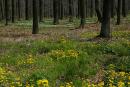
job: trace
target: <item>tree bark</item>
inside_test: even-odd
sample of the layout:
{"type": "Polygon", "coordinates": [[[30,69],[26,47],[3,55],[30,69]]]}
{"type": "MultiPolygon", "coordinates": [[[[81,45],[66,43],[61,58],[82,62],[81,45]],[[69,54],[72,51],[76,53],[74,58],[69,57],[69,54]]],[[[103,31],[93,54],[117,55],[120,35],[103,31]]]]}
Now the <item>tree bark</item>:
{"type": "Polygon", "coordinates": [[[111,11],[111,17],[114,18],[115,14],[115,0],[112,0],[111,11]]]}
{"type": "Polygon", "coordinates": [[[42,22],[43,20],[43,0],[39,0],[39,21],[42,22]]]}
{"type": "Polygon", "coordinates": [[[126,0],[122,0],[122,13],[123,17],[126,17],[127,14],[126,9],[127,9],[126,6],[127,8],[126,0]]]}
{"type": "Polygon", "coordinates": [[[99,0],[95,0],[95,9],[98,19],[98,20],[101,24],[102,20],[102,16],[100,8],[100,1],[99,0]]]}
{"type": "Polygon", "coordinates": [[[58,10],[59,5],[58,7],[59,3],[58,5],[59,1],[60,0],[53,0],[53,13],[54,19],[53,23],[56,25],[57,24],[59,24],[59,15],[58,11],[59,9],[58,10]]]}
{"type": "Polygon", "coordinates": [[[9,12],[8,0],[5,0],[5,17],[6,21],[5,25],[8,25],[9,15],[8,11],[9,12]]]}
{"type": "Polygon", "coordinates": [[[110,38],[111,36],[110,22],[111,14],[111,4],[112,0],[104,0],[103,3],[103,15],[101,27],[100,37],[106,38],[110,38]]]}
{"type": "Polygon", "coordinates": [[[73,15],[74,17],[73,12],[73,0],[69,0],[69,22],[73,22],[73,15]]]}
{"type": "Polygon", "coordinates": [[[28,20],[29,19],[28,8],[28,0],[25,0],[25,19],[28,20]]]}
{"type": "Polygon", "coordinates": [[[14,4],[14,0],[12,0],[12,23],[16,22],[15,21],[15,9],[14,4]]]}
{"type": "Polygon", "coordinates": [[[80,28],[84,28],[85,27],[86,19],[86,5],[85,0],[80,0],[80,7],[81,5],[80,9],[80,13],[81,19],[80,28]]]}
{"type": "Polygon", "coordinates": [[[121,19],[120,21],[121,17],[121,0],[118,0],[118,4],[117,11],[117,25],[120,25],[121,19]]]}
{"type": "Polygon", "coordinates": [[[33,0],[33,27],[32,34],[37,34],[39,30],[38,27],[38,4],[37,0],[33,0]]]}

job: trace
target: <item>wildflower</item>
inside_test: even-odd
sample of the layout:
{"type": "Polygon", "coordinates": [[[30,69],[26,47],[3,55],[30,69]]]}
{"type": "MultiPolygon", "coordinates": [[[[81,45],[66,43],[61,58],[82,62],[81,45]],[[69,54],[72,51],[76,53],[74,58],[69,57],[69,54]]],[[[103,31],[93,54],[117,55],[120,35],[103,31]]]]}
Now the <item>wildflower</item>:
{"type": "Polygon", "coordinates": [[[104,81],[100,82],[98,85],[99,87],[103,87],[104,85],[104,81]]]}
{"type": "Polygon", "coordinates": [[[118,82],[118,87],[124,87],[125,85],[125,83],[121,81],[118,82]]]}
{"type": "Polygon", "coordinates": [[[67,56],[70,57],[72,57],[77,58],[79,54],[77,51],[73,50],[68,50],[67,52],[67,56]]]}
{"type": "Polygon", "coordinates": [[[49,87],[48,80],[38,80],[37,83],[38,86],[47,87],[49,87]]]}

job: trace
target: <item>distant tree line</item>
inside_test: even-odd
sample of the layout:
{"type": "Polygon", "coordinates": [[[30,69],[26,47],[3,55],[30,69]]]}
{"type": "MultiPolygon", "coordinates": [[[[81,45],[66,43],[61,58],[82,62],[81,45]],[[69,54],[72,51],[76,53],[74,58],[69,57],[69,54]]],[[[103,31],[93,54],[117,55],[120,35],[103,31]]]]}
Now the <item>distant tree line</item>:
{"type": "Polygon", "coordinates": [[[121,20],[121,16],[126,17],[130,9],[130,0],[0,0],[0,21],[5,20],[5,25],[8,25],[8,22],[13,22],[25,19],[25,20],[29,20],[33,18],[33,32],[31,33],[35,34],[38,33],[38,22],[40,22],[44,21],[44,18],[51,18],[55,19],[53,21],[54,24],[59,24],[59,20],[61,20],[64,18],[69,18],[68,22],[73,22],[73,18],[80,18],[81,20],[79,28],[84,28],[86,18],[88,17],[92,17],[97,16],[98,20],[102,25],[101,28],[101,32],[99,36],[104,37],[110,37],[110,18],[114,18],[114,16],[117,16],[117,23],[115,24],[119,25],[121,20]]]}

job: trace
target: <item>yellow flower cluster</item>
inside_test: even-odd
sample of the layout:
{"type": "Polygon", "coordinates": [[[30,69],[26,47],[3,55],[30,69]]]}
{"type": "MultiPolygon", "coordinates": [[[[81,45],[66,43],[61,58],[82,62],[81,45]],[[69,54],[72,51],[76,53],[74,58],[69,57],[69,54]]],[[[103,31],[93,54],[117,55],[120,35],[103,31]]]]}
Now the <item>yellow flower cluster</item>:
{"type": "Polygon", "coordinates": [[[29,64],[33,64],[35,61],[35,60],[32,55],[29,55],[29,56],[26,61],[28,65],[29,64]]]}
{"type": "Polygon", "coordinates": [[[72,57],[77,58],[79,54],[77,51],[73,50],[68,50],[66,54],[68,57],[72,57]]]}
{"type": "Polygon", "coordinates": [[[30,55],[29,54],[25,60],[18,60],[18,65],[27,64],[34,64],[35,62],[35,60],[31,54],[30,55]]]}
{"type": "Polygon", "coordinates": [[[48,54],[53,58],[57,59],[64,58],[77,58],[79,56],[79,52],[75,50],[66,50],[68,51],[60,50],[53,50],[48,54]]]}
{"type": "Polygon", "coordinates": [[[62,44],[67,43],[67,41],[65,37],[63,36],[61,36],[60,39],[60,43],[64,43],[62,44]]]}
{"type": "Polygon", "coordinates": [[[110,71],[106,72],[106,76],[108,76],[104,78],[106,78],[106,81],[105,81],[108,86],[111,87],[129,87],[130,86],[129,82],[130,84],[130,73],[122,72],[117,72],[114,70],[108,70],[110,71]]]}
{"type": "Polygon", "coordinates": [[[6,79],[6,70],[4,68],[0,67],[0,83],[3,83],[6,79]]]}
{"type": "Polygon", "coordinates": [[[75,87],[73,84],[73,82],[69,82],[64,85],[60,85],[60,87],[75,87]]]}
{"type": "Polygon", "coordinates": [[[49,85],[48,80],[44,79],[46,80],[38,80],[37,83],[38,87],[49,87],[49,85]]]}

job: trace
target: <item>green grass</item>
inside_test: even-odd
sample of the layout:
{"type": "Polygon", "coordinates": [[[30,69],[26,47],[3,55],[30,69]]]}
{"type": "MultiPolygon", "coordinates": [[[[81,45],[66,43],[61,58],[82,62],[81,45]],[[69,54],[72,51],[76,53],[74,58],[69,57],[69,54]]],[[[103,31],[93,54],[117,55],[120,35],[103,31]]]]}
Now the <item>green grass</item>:
{"type": "Polygon", "coordinates": [[[77,81],[81,78],[90,78],[94,76],[102,66],[107,66],[112,63],[119,67],[116,69],[119,70],[130,71],[129,69],[130,63],[129,64],[130,54],[130,42],[126,39],[117,39],[112,41],[108,41],[104,40],[99,42],[83,42],[68,40],[65,39],[65,43],[64,40],[59,39],[58,41],[50,41],[38,40],[32,41],[32,40],[25,42],[13,42],[9,43],[1,42],[0,45],[1,54],[0,62],[0,66],[9,69],[10,72],[12,72],[12,77],[16,78],[17,76],[21,78],[23,82],[24,81],[27,81],[31,79],[35,80],[47,78],[50,81],[52,86],[53,86],[56,80],[57,79],[64,75],[65,81],[72,81],[76,84],[77,84],[76,80],[77,81]],[[79,53],[77,57],[73,57],[69,56],[67,58],[67,54],[63,57],[62,57],[62,51],[64,54],[65,53],[69,50],[73,50],[79,53]],[[27,59],[28,59],[31,54],[34,63],[30,64],[27,63],[27,59]],[[56,54],[51,51],[61,52],[61,53],[57,54],[56,54]],[[79,78],[76,77],[78,76],[79,78]]]}
{"type": "MultiPolygon", "coordinates": [[[[40,27],[44,29],[45,27],[46,29],[39,33],[46,32],[44,31],[53,33],[52,37],[57,37],[51,40],[50,36],[47,40],[43,40],[42,38],[33,40],[30,38],[26,39],[28,40],[18,41],[20,42],[14,41],[1,41],[0,44],[0,71],[2,67],[6,70],[7,76],[3,81],[6,81],[2,83],[0,78],[0,85],[4,86],[10,82],[16,81],[17,78],[20,78],[21,82],[24,84],[29,81],[33,84],[37,84],[33,82],[35,82],[40,79],[48,79],[51,86],[51,87],[55,87],[55,84],[57,79],[63,81],[64,82],[68,82],[72,81],[76,87],[80,87],[82,83],[81,84],[82,79],[93,79],[100,69],[107,69],[107,67],[111,64],[115,65],[116,69],[116,71],[123,71],[130,72],[130,34],[129,29],[127,32],[119,29],[124,27],[119,27],[115,30],[114,30],[112,34],[113,38],[109,40],[103,39],[92,40],[88,41],[84,41],[82,42],[78,40],[74,40],[70,39],[65,34],[69,32],[68,28],[70,28],[75,27],[79,25],[79,20],[75,19],[75,23],[68,23],[68,21],[67,20],[61,21],[61,24],[57,25],[52,25],[52,20],[49,19],[44,22],[45,26],[41,23],[40,22],[40,27]],[[66,29],[63,34],[63,36],[61,30],[63,29],[66,29]],[[54,31],[59,31],[61,34],[57,35],[58,34],[54,31]],[[6,82],[7,78],[9,82],[6,82]],[[61,80],[61,76],[63,79],[61,80]]],[[[26,31],[32,26],[30,21],[22,21],[20,22],[16,22],[13,26],[12,24],[11,29],[15,29],[16,28],[20,33],[20,28],[26,31]]],[[[88,39],[92,39],[100,33],[96,31],[92,32],[86,31],[81,34],[79,39],[82,38],[88,39]]],[[[89,19],[87,19],[87,23],[92,23],[96,21],[95,17],[93,20],[89,19]]],[[[11,26],[4,27],[3,25],[2,29],[7,28],[7,29],[11,26]]],[[[17,36],[16,39],[18,38],[17,36]]]]}

